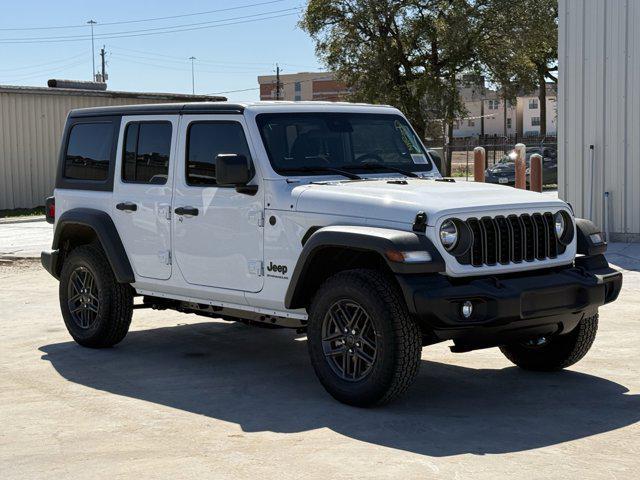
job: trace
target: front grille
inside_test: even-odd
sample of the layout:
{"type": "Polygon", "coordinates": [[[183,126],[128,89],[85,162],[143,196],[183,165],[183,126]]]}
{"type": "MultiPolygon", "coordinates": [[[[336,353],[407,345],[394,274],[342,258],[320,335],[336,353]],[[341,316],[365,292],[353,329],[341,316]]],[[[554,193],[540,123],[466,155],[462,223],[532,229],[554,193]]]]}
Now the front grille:
{"type": "Polygon", "coordinates": [[[464,222],[468,227],[471,234],[471,246],[464,255],[455,256],[460,264],[478,267],[485,265],[508,264],[513,263],[530,262],[537,260],[552,259],[563,253],[567,248],[556,239],[554,217],[551,212],[491,217],[469,218],[464,222]]]}

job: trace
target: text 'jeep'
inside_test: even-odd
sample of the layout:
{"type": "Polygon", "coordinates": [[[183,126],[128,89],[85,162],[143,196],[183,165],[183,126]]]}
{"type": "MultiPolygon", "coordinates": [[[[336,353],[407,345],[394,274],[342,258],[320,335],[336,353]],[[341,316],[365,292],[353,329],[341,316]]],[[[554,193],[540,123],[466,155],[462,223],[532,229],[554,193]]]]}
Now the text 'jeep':
{"type": "Polygon", "coordinates": [[[113,346],[126,336],[134,308],[171,309],[210,317],[293,328],[306,333],[310,357],[318,378],[329,393],[342,402],[362,406],[385,403],[405,391],[417,374],[422,346],[452,339],[454,353],[498,346],[509,360],[527,370],[556,370],[572,365],[585,355],[595,338],[599,306],[617,299],[623,276],[609,266],[603,254],[607,244],[592,222],[574,218],[569,204],[540,194],[502,186],[443,179],[421,141],[402,114],[393,107],[317,102],[267,102],[246,104],[202,103],[93,108],[71,111],[65,129],[54,196],[47,201],[48,218],[56,225],[52,250],[42,253],[42,265],[60,281],[60,306],[69,333],[80,345],[96,348],[113,346]]]}

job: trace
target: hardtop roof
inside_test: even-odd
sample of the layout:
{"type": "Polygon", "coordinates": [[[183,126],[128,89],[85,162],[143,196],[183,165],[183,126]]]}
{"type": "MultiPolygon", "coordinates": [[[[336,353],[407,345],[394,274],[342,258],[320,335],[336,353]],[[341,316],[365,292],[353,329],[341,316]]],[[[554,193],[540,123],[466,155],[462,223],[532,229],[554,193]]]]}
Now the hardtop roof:
{"type": "Polygon", "coordinates": [[[75,109],[70,112],[70,117],[129,115],[183,114],[243,114],[245,110],[256,111],[308,111],[312,110],[325,111],[339,111],[345,109],[371,109],[384,108],[389,109],[394,108],[387,105],[377,105],[358,103],[338,102],[304,101],[293,102],[289,101],[273,101],[243,102],[237,103],[217,102],[166,103],[150,104],[143,104],[97,107],[75,109]]]}

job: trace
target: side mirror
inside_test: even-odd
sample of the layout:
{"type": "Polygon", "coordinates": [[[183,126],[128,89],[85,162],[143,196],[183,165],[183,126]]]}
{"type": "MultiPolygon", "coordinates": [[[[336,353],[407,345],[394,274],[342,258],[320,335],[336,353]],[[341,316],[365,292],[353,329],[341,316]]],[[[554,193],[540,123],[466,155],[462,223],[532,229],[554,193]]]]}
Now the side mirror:
{"type": "Polygon", "coordinates": [[[221,186],[230,186],[239,187],[244,186],[251,180],[250,171],[247,159],[244,155],[236,154],[218,154],[215,159],[216,167],[216,176],[217,184],[221,186]]]}

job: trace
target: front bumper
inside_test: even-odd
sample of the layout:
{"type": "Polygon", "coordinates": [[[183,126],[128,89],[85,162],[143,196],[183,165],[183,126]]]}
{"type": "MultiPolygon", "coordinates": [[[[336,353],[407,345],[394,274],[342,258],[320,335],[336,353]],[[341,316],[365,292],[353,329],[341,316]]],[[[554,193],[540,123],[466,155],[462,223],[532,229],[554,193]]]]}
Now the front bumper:
{"type": "Polygon", "coordinates": [[[469,279],[455,279],[443,276],[422,277],[405,275],[398,278],[410,311],[433,332],[437,340],[454,340],[456,344],[469,349],[500,345],[532,337],[568,333],[586,316],[593,315],[599,306],[614,301],[619,294],[622,284],[622,274],[610,267],[602,254],[591,257],[577,257],[574,265],[542,271],[469,279]],[[471,301],[474,308],[470,319],[462,316],[462,303],[471,301]]]}

